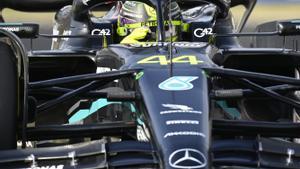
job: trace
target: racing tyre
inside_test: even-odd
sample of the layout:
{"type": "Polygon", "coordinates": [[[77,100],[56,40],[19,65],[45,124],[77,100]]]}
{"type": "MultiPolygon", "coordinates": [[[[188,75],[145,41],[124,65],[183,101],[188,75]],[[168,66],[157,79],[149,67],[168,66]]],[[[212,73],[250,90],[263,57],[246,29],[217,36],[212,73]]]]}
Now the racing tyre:
{"type": "Polygon", "coordinates": [[[15,57],[13,52],[9,45],[5,44],[7,43],[0,42],[0,133],[1,137],[0,142],[0,150],[12,149],[16,148],[16,130],[17,108],[18,104],[17,98],[18,100],[17,93],[17,69],[15,57]]]}

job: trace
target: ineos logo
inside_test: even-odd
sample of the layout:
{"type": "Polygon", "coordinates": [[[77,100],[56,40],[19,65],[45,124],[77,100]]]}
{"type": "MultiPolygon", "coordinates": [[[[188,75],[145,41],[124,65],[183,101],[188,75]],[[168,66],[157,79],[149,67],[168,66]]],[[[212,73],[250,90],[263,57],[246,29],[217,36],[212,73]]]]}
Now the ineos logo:
{"type": "Polygon", "coordinates": [[[180,149],[173,152],[169,157],[169,164],[171,167],[183,169],[191,169],[202,168],[206,166],[207,165],[207,161],[206,158],[203,153],[195,149],[187,148],[183,149],[180,149]]]}
{"type": "Polygon", "coordinates": [[[213,29],[211,28],[203,28],[205,29],[201,28],[198,28],[194,30],[194,36],[199,37],[197,38],[201,38],[207,35],[213,35],[213,29]]]}

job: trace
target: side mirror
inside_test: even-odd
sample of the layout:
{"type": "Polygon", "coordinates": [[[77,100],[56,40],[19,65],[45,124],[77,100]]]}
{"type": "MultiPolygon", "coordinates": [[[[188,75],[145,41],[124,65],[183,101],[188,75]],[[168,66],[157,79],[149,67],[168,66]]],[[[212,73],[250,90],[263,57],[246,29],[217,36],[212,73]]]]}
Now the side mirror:
{"type": "Polygon", "coordinates": [[[3,29],[14,33],[20,38],[26,38],[30,39],[37,38],[39,34],[39,26],[38,24],[26,23],[0,23],[0,29],[3,29]]]}
{"type": "Polygon", "coordinates": [[[277,28],[280,36],[287,36],[296,35],[300,35],[300,20],[289,20],[291,21],[286,21],[278,22],[277,24],[277,28]]]}

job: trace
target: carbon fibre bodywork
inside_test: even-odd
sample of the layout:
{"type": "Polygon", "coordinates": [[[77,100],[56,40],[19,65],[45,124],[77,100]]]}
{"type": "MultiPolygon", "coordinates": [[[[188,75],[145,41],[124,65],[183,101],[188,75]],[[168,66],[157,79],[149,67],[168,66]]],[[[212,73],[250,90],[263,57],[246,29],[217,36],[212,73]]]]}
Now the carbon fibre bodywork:
{"type": "MultiPolygon", "coordinates": [[[[57,49],[41,51],[31,51],[26,55],[19,39],[1,28],[0,33],[16,42],[15,49],[20,61],[18,66],[23,74],[19,77],[20,84],[25,86],[17,90],[25,92],[19,97],[25,104],[20,113],[18,122],[22,124],[17,132],[17,139],[22,142],[22,148],[11,150],[0,150],[0,168],[48,168],[52,169],[73,168],[127,168],[147,169],[151,168],[178,169],[222,169],[226,168],[239,169],[244,168],[293,169],[300,168],[299,149],[298,139],[300,126],[295,117],[300,106],[297,92],[300,88],[299,75],[299,52],[292,49],[264,48],[242,48],[235,37],[248,34],[234,33],[228,1],[214,0],[208,5],[196,0],[184,0],[178,1],[185,10],[194,3],[202,5],[203,12],[195,22],[189,22],[190,26],[182,37],[191,41],[165,42],[164,31],[166,27],[164,15],[167,0],[142,0],[156,8],[158,16],[157,28],[158,42],[148,42],[137,44],[112,44],[119,41],[119,38],[91,34],[94,28],[115,29],[116,20],[111,18],[90,19],[89,10],[96,5],[109,5],[116,1],[92,0],[74,0],[72,8],[64,8],[70,10],[70,25],[66,31],[72,30],[70,34],[48,35],[37,35],[65,40],[57,49]],[[215,33],[201,38],[192,38],[200,29],[211,28],[215,33]],[[69,120],[75,115],[79,117],[74,123],[69,120]],[[27,70],[27,58],[29,66],[27,70]]],[[[256,1],[233,1],[232,6],[241,4],[248,8],[238,31],[242,29],[256,1]]],[[[114,37],[116,32],[111,31],[114,37]]]]}
{"type": "MultiPolygon", "coordinates": [[[[168,51],[159,51],[157,47],[141,48],[139,49],[133,48],[134,52],[126,56],[124,68],[139,68],[143,72],[143,76],[139,80],[140,91],[142,95],[145,106],[148,111],[147,118],[147,122],[152,134],[154,143],[160,153],[160,161],[163,161],[164,168],[175,168],[171,158],[173,153],[177,150],[182,150],[189,149],[201,152],[204,160],[201,168],[210,168],[211,164],[209,162],[209,150],[211,139],[211,127],[209,115],[209,97],[207,93],[209,89],[209,83],[204,72],[200,67],[209,67],[215,65],[209,60],[209,55],[213,55],[210,45],[203,43],[192,43],[184,47],[174,47],[174,52],[173,57],[188,55],[195,56],[201,63],[194,65],[187,63],[182,63],[174,64],[170,69],[171,63],[169,65],[151,64],[138,64],[139,61],[145,58],[157,55],[168,55],[168,51]],[[184,90],[173,90],[167,86],[164,88],[160,86],[163,82],[174,77],[193,77],[190,82],[191,87],[184,90]],[[174,107],[180,105],[190,108],[186,110],[174,107]],[[188,47],[194,45],[197,47],[192,48],[188,47]],[[169,112],[165,110],[171,110],[169,112]]],[[[193,166],[192,162],[184,164],[188,166],[193,166]]],[[[173,46],[180,45],[180,43],[174,43],[173,46]]]]}

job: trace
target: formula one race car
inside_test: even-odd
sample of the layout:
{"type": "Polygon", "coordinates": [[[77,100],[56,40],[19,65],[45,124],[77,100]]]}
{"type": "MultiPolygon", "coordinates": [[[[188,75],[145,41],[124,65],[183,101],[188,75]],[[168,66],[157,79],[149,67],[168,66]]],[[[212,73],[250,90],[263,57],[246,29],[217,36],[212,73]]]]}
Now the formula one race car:
{"type": "Polygon", "coordinates": [[[174,20],[167,16],[172,12],[169,7],[176,0],[138,0],[154,8],[157,15],[157,21],[137,23],[141,26],[154,27],[154,35],[157,39],[153,42],[120,44],[124,36],[117,31],[126,32],[127,26],[118,25],[118,15],[125,1],[107,0],[42,1],[36,0],[3,0],[0,6],[19,10],[32,11],[58,10],[53,35],[39,34],[39,24],[24,24],[2,23],[0,31],[2,41],[0,43],[0,129],[0,168],[47,168],[51,169],[74,168],[78,169],[111,168],[131,168],[148,169],[153,168],[176,169],[250,169],[258,168],[277,169],[300,169],[300,139],[299,92],[300,87],[299,72],[299,57],[297,37],[300,33],[300,25],[298,20],[276,21],[259,25],[256,33],[240,33],[257,1],[255,0],[177,0],[181,13],[181,20],[174,20]],[[38,38],[53,38],[52,49],[31,51],[27,52],[20,38],[38,38]],[[234,28],[230,8],[241,4],[247,9],[238,28],[234,28]],[[252,37],[252,48],[242,48],[237,38],[241,36],[252,37]],[[167,40],[166,31],[180,27],[177,41],[167,40]],[[100,18],[93,15],[93,11],[109,11],[100,18]],[[281,46],[273,49],[272,44],[281,46]]]}

